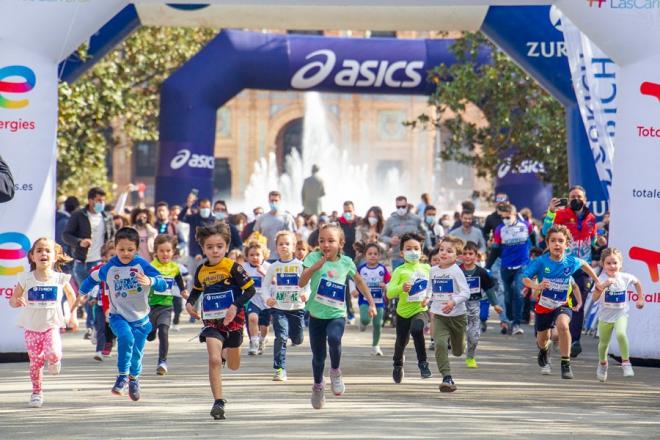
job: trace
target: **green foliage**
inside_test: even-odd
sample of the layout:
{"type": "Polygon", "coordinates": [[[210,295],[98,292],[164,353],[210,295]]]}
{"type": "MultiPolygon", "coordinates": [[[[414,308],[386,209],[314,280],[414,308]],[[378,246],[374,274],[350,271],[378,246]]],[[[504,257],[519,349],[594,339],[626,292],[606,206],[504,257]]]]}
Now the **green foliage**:
{"type": "MultiPolygon", "coordinates": [[[[136,32],[73,84],[61,83],[59,89],[58,154],[58,194],[84,196],[90,186],[110,187],[107,178],[106,156],[111,154],[111,149],[123,137],[134,140],[158,140],[159,89],[161,84],[170,74],[194,55],[215,35],[215,31],[206,29],[145,27],[136,32]]],[[[87,51],[82,47],[78,52],[84,57],[87,51]]]]}
{"type": "Polygon", "coordinates": [[[542,179],[554,184],[556,193],[566,193],[568,178],[568,169],[566,157],[566,134],[564,110],[560,103],[543,89],[504,53],[498,49],[481,33],[466,35],[455,43],[452,49],[459,61],[450,67],[442,65],[429,72],[429,79],[436,84],[436,89],[429,99],[429,104],[435,108],[434,116],[423,115],[405,124],[414,127],[418,125],[435,128],[442,124],[451,133],[448,139],[443,139],[444,143],[441,154],[442,160],[450,160],[473,166],[480,177],[495,177],[502,158],[511,153],[511,163],[514,168],[526,160],[538,161],[544,164],[545,172],[542,179]],[[479,45],[491,46],[493,54],[493,64],[478,69],[474,68],[479,45]],[[484,126],[475,124],[466,120],[464,112],[468,103],[474,103],[483,113],[488,123],[484,126]],[[454,116],[441,122],[440,115],[448,109],[454,116]]]}

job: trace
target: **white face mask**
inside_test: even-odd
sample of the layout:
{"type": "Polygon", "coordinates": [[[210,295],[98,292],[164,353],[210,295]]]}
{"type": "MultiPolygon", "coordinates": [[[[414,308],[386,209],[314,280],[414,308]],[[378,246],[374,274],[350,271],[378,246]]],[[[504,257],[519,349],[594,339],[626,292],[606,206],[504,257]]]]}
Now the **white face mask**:
{"type": "Polygon", "coordinates": [[[447,220],[442,220],[441,224],[442,224],[443,227],[448,228],[450,227],[450,222],[447,220]]]}
{"type": "Polygon", "coordinates": [[[378,221],[378,218],[376,217],[368,217],[368,221],[371,226],[376,225],[378,221]]]}
{"type": "Polygon", "coordinates": [[[407,208],[397,208],[397,210],[396,211],[399,216],[404,216],[407,212],[407,208]]]}
{"type": "Polygon", "coordinates": [[[504,225],[507,226],[511,226],[513,223],[513,219],[509,218],[506,218],[502,219],[504,225]]]}
{"type": "Polygon", "coordinates": [[[418,251],[411,250],[409,251],[405,251],[404,254],[404,258],[407,262],[414,263],[418,262],[422,254],[418,251]]]}

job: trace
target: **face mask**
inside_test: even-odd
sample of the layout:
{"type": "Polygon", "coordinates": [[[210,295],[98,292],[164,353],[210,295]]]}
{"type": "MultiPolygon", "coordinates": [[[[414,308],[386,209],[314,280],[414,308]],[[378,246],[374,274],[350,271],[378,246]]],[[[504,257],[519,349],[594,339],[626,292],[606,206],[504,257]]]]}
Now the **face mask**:
{"type": "Polygon", "coordinates": [[[425,220],[428,225],[432,225],[434,223],[435,219],[435,217],[433,216],[426,216],[425,220]]]}
{"type": "Polygon", "coordinates": [[[352,218],[352,213],[350,212],[344,212],[343,216],[345,220],[350,221],[352,218]]]}
{"type": "Polygon", "coordinates": [[[378,221],[378,218],[376,217],[368,217],[368,221],[371,226],[376,225],[378,221]]]}
{"type": "Polygon", "coordinates": [[[319,218],[319,222],[322,223],[327,223],[329,222],[329,218],[326,216],[322,216],[319,218]]]}
{"type": "Polygon", "coordinates": [[[94,206],[94,211],[99,214],[103,212],[105,207],[105,203],[103,202],[96,202],[94,206]]]}
{"type": "Polygon", "coordinates": [[[209,217],[211,213],[211,209],[209,208],[200,208],[200,216],[204,218],[208,218],[209,217]]]}
{"type": "Polygon", "coordinates": [[[421,256],[421,255],[419,251],[405,251],[404,254],[404,258],[407,262],[414,263],[418,262],[421,256]]]}
{"type": "Polygon", "coordinates": [[[407,212],[407,208],[397,208],[397,210],[396,211],[399,216],[404,216],[407,212]]]}
{"type": "Polygon", "coordinates": [[[570,208],[574,211],[580,211],[584,206],[584,202],[578,199],[572,199],[570,202],[570,208]]]}
{"type": "Polygon", "coordinates": [[[511,226],[513,224],[513,220],[509,218],[506,218],[502,219],[504,225],[507,226],[511,226]]]}
{"type": "Polygon", "coordinates": [[[141,218],[137,218],[139,219],[136,219],[136,224],[141,226],[145,224],[147,222],[143,219],[141,218]]]}
{"type": "Polygon", "coordinates": [[[216,219],[220,221],[223,220],[226,216],[225,212],[219,211],[221,212],[215,212],[214,215],[216,219]]]}
{"type": "Polygon", "coordinates": [[[277,212],[278,211],[279,205],[277,202],[272,202],[269,204],[271,211],[277,212]]]}
{"type": "Polygon", "coordinates": [[[450,227],[450,222],[447,220],[443,220],[441,223],[443,227],[448,228],[450,227]]]}

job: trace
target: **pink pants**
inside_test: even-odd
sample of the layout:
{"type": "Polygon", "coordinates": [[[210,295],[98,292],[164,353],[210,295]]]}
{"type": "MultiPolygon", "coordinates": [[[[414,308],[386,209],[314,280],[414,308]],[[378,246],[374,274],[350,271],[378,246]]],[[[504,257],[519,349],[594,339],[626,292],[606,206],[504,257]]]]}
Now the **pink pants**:
{"type": "Polygon", "coordinates": [[[46,360],[50,363],[55,363],[59,362],[62,356],[62,347],[59,329],[52,329],[42,332],[38,332],[29,330],[25,330],[25,337],[30,363],[30,376],[33,388],[33,393],[41,393],[42,377],[42,371],[46,360]]]}

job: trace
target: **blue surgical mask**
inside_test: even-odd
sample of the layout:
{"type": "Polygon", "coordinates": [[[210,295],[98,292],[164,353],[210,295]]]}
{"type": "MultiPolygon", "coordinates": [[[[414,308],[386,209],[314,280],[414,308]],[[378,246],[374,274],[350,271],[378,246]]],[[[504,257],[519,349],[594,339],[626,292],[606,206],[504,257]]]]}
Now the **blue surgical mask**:
{"type": "Polygon", "coordinates": [[[211,209],[209,208],[200,208],[199,212],[201,217],[206,218],[208,218],[209,217],[211,213],[211,209]]]}
{"type": "Polygon", "coordinates": [[[350,221],[352,218],[352,213],[350,212],[344,212],[343,215],[345,219],[345,220],[350,221]]]}
{"type": "Polygon", "coordinates": [[[271,202],[269,205],[271,210],[275,212],[278,211],[279,207],[279,203],[275,202],[271,202]]]}
{"type": "Polygon", "coordinates": [[[412,263],[417,263],[420,259],[422,254],[418,251],[412,250],[408,251],[404,251],[404,258],[407,262],[412,263]]]}
{"type": "Polygon", "coordinates": [[[96,202],[94,206],[94,211],[99,214],[103,212],[105,207],[105,203],[103,202],[96,202]]]}
{"type": "Polygon", "coordinates": [[[222,211],[219,211],[214,213],[215,218],[220,221],[225,219],[226,215],[226,213],[222,211]]]}
{"type": "Polygon", "coordinates": [[[425,218],[426,222],[428,225],[432,225],[434,223],[435,219],[435,217],[433,216],[426,216],[425,218]]]}

